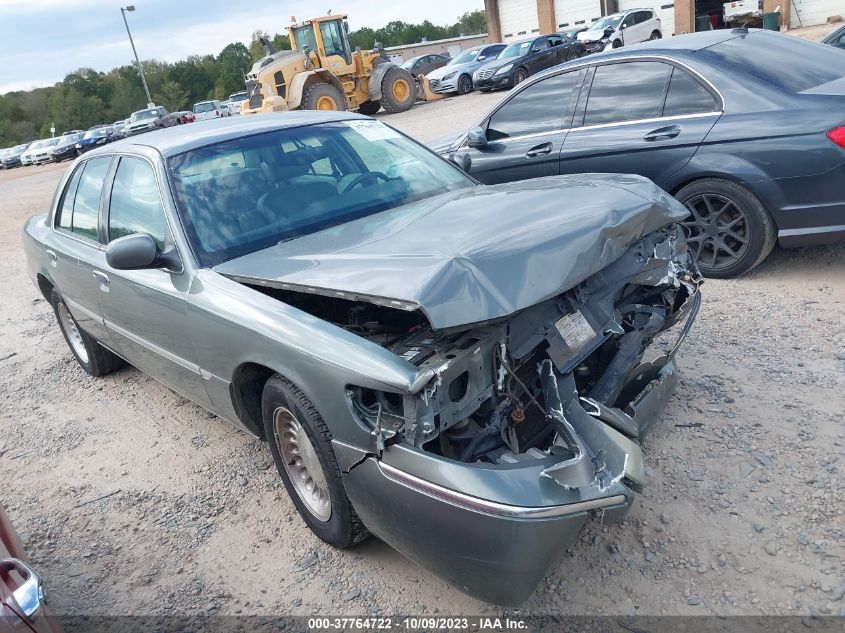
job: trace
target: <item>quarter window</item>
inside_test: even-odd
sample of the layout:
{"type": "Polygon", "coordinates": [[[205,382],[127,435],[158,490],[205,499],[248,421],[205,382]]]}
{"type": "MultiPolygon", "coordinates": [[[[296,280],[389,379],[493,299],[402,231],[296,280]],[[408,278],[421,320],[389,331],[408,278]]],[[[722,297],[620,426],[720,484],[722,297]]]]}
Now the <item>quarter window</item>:
{"type": "Polygon", "coordinates": [[[699,81],[680,69],[674,68],[672,72],[663,114],[665,116],[672,116],[715,111],[718,106],[716,99],[699,81]]]}
{"type": "Polygon", "coordinates": [[[146,161],[136,158],[122,157],[116,172],[110,199],[108,231],[110,241],[128,235],[139,233],[146,233],[152,236],[161,250],[164,250],[164,244],[167,233],[165,215],[153,169],[146,161]]]}
{"type": "Polygon", "coordinates": [[[573,96],[580,84],[583,75],[583,71],[573,71],[549,77],[534,84],[523,90],[508,101],[491,117],[487,131],[487,137],[491,140],[557,130],[568,124],[571,117],[573,96]]]}
{"type": "Polygon", "coordinates": [[[69,230],[75,234],[94,240],[98,239],[99,208],[103,185],[111,161],[111,157],[89,159],[77,171],[71,179],[65,193],[57,222],[58,226],[69,230]]]}
{"type": "Polygon", "coordinates": [[[587,104],[584,125],[594,125],[660,117],[666,88],[672,69],[669,65],[657,62],[628,62],[598,66],[596,69],[587,104]]]}

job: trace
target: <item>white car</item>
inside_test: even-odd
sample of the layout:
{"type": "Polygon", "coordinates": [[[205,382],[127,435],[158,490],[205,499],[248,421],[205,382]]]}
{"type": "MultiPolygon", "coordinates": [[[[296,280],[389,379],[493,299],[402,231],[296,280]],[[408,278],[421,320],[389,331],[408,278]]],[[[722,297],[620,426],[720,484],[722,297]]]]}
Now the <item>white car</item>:
{"type": "Polygon", "coordinates": [[[245,91],[241,91],[230,95],[228,99],[225,103],[228,107],[231,115],[239,115],[241,111],[241,106],[242,102],[248,100],[248,93],[245,91]]]}
{"type": "Polygon", "coordinates": [[[41,149],[44,145],[44,144],[53,139],[42,139],[32,143],[27,149],[26,151],[22,153],[20,158],[22,167],[23,166],[32,164],[33,155],[41,149]]]}
{"type": "Polygon", "coordinates": [[[592,24],[588,29],[577,34],[577,39],[583,43],[588,53],[595,53],[610,48],[616,48],[649,40],[662,38],[662,29],[660,20],[652,9],[632,9],[603,17],[592,24]]]}
{"type": "Polygon", "coordinates": [[[199,121],[230,116],[229,108],[219,101],[217,99],[195,103],[192,110],[196,120],[199,121]]]}

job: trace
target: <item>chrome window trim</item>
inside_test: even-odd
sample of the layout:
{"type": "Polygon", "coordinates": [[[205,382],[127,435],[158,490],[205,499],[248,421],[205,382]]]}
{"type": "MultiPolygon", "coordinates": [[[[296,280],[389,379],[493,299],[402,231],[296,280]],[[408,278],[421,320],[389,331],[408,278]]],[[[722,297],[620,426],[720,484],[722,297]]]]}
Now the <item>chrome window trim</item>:
{"type": "Polygon", "coordinates": [[[694,118],[704,118],[712,116],[717,117],[722,115],[724,111],[713,111],[684,115],[676,115],[665,117],[657,117],[638,119],[620,122],[597,124],[575,127],[569,129],[569,131],[576,131],[607,128],[646,123],[658,123],[660,122],[694,118]]]}
{"type": "MultiPolygon", "coordinates": [[[[538,82],[550,77],[570,72],[604,65],[637,61],[658,61],[682,68],[707,86],[710,91],[718,97],[717,110],[686,115],[677,115],[670,117],[660,117],[630,121],[600,124],[570,128],[563,128],[557,131],[588,129],[624,125],[636,123],[651,122],[716,115],[720,116],[724,113],[726,101],[721,91],[708,79],[684,61],[664,55],[645,54],[643,55],[627,55],[605,59],[595,60],[576,63],[558,72],[541,73],[527,80],[520,85],[520,89],[510,94],[485,114],[474,127],[483,127],[495,113],[518,94],[538,82]]],[[[455,151],[466,147],[466,135],[453,145],[445,151],[455,151]]]]}
{"type": "Polygon", "coordinates": [[[562,517],[626,503],[626,497],[621,494],[561,505],[534,507],[517,506],[490,501],[469,495],[438,485],[415,476],[376,459],[377,467],[387,479],[438,500],[472,511],[503,517],[526,519],[536,519],[562,517]]]}

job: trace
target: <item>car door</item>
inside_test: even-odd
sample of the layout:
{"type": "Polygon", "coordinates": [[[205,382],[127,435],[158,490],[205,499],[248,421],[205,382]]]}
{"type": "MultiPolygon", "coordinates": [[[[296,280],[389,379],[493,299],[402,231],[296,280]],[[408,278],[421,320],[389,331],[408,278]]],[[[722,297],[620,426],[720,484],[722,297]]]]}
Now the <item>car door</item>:
{"type": "Polygon", "coordinates": [[[534,41],[525,64],[530,75],[531,75],[557,64],[556,51],[550,47],[549,37],[541,37],[534,41]]]}
{"type": "MultiPolygon", "coordinates": [[[[191,278],[180,270],[155,269],[119,270],[110,267],[103,252],[93,271],[100,279],[100,307],[117,352],[133,365],[198,403],[208,406],[210,402],[196,360],[187,313],[187,298],[191,278]]],[[[103,220],[105,237],[107,242],[136,233],[147,233],[153,237],[162,251],[175,247],[167,220],[160,188],[152,164],[140,156],[121,155],[114,170],[112,180],[107,186],[103,220]]]]}
{"type": "Polygon", "coordinates": [[[99,216],[102,199],[103,186],[112,161],[111,156],[87,159],[76,167],[60,196],[54,219],[54,231],[51,244],[45,244],[45,252],[49,260],[55,285],[80,327],[92,336],[109,346],[110,341],[99,307],[99,299],[93,271],[93,262],[102,252],[103,247],[99,240],[99,216]]]}
{"type": "Polygon", "coordinates": [[[571,122],[574,109],[585,73],[584,69],[580,69],[546,77],[517,92],[497,109],[483,125],[488,141],[487,146],[480,148],[461,147],[457,153],[467,153],[471,160],[469,173],[482,182],[490,184],[558,174],[558,154],[571,122]]]}
{"type": "Polygon", "coordinates": [[[582,91],[575,117],[581,123],[568,133],[560,155],[560,173],[608,172],[641,174],[662,187],[671,176],[688,163],[721,114],[722,105],[719,96],[699,79],[683,68],[662,62],[642,60],[603,64],[593,68],[585,81],[589,88],[582,91]]]}
{"type": "Polygon", "coordinates": [[[632,44],[637,42],[635,23],[636,18],[635,16],[635,12],[630,12],[625,17],[619,27],[620,36],[624,45],[632,44]]]}

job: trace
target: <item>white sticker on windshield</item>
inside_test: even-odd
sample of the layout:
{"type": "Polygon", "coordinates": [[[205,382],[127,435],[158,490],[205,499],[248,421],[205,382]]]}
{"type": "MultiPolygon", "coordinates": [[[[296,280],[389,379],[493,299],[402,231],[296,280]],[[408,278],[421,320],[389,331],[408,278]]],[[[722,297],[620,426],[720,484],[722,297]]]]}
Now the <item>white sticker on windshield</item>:
{"type": "Polygon", "coordinates": [[[383,140],[393,138],[400,138],[400,134],[388,126],[376,120],[352,120],[345,121],[346,125],[353,129],[366,139],[372,141],[383,140]]]}

